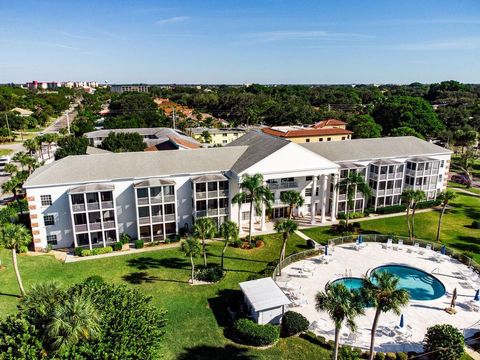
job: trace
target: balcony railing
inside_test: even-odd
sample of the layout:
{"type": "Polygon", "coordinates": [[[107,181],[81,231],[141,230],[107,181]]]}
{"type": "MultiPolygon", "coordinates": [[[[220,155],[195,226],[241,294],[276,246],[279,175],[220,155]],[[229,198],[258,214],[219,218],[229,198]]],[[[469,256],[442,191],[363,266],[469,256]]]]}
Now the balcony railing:
{"type": "Polygon", "coordinates": [[[104,201],[100,204],[102,205],[102,209],[109,209],[113,208],[113,201],[104,201]]]}
{"type": "Polygon", "coordinates": [[[218,215],[218,209],[208,209],[208,214],[209,216],[213,216],[218,215]]]}
{"type": "Polygon", "coordinates": [[[85,211],[85,204],[72,204],[72,208],[73,212],[80,212],[85,211]]]}
{"type": "Polygon", "coordinates": [[[150,222],[150,217],[140,217],[139,220],[140,225],[147,224],[151,223],[150,222]]]}
{"type": "Polygon", "coordinates": [[[150,198],[150,202],[153,204],[158,204],[163,202],[162,197],[160,196],[156,197],[152,197],[150,198]]]}
{"type": "Polygon", "coordinates": [[[208,191],[208,197],[210,198],[214,198],[218,197],[218,193],[215,189],[215,191],[208,191]]]}
{"type": "Polygon", "coordinates": [[[163,216],[161,215],[155,215],[157,216],[152,216],[152,223],[159,223],[163,222],[163,216]]]}
{"type": "Polygon", "coordinates": [[[205,210],[197,210],[195,214],[197,218],[201,217],[205,217],[207,215],[207,211],[205,210]]]}
{"type": "Polygon", "coordinates": [[[87,225],[88,224],[77,224],[79,225],[75,225],[75,232],[84,232],[88,230],[87,225]]]}
{"type": "Polygon", "coordinates": [[[104,224],[104,229],[114,229],[115,227],[115,221],[104,221],[103,226],[104,224]]]}
{"type": "Polygon", "coordinates": [[[164,201],[165,203],[170,202],[175,202],[175,196],[173,195],[165,195],[164,197],[164,201]]]}
{"type": "Polygon", "coordinates": [[[228,197],[229,195],[229,191],[227,190],[219,190],[219,196],[222,197],[228,197]]]}
{"type": "Polygon", "coordinates": [[[164,222],[168,222],[175,221],[176,217],[176,215],[174,214],[165,214],[164,217],[164,222]]]}
{"type": "Polygon", "coordinates": [[[206,192],[196,192],[196,199],[205,199],[206,197],[206,192]]]}
{"type": "Polygon", "coordinates": [[[89,227],[90,231],[95,230],[101,230],[101,223],[99,222],[95,222],[93,223],[89,223],[89,227]]]}
{"type": "Polygon", "coordinates": [[[88,210],[98,210],[100,206],[98,202],[90,202],[92,203],[88,203],[87,206],[88,210]]]}
{"type": "Polygon", "coordinates": [[[289,182],[273,183],[268,183],[268,185],[269,189],[273,190],[278,189],[297,188],[298,187],[298,183],[294,181],[293,182],[289,182]]]}
{"type": "Polygon", "coordinates": [[[164,237],[163,234],[158,234],[160,235],[154,235],[153,237],[153,241],[159,241],[163,240],[164,237]]]}
{"type": "Polygon", "coordinates": [[[147,205],[149,202],[148,198],[144,197],[145,198],[138,198],[137,201],[138,205],[147,205]]]}
{"type": "Polygon", "coordinates": [[[219,213],[220,215],[224,215],[228,214],[228,208],[219,208],[219,213]]]}

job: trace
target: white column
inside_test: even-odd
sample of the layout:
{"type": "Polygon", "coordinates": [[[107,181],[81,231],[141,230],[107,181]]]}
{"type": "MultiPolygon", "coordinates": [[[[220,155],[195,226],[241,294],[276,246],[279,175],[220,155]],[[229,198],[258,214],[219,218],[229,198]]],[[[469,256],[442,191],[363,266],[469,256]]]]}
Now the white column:
{"type": "Polygon", "coordinates": [[[317,176],[315,174],[313,177],[312,189],[311,200],[311,218],[310,222],[313,226],[316,222],[315,221],[316,203],[315,205],[316,197],[317,180],[317,176]]]}
{"type": "Polygon", "coordinates": [[[265,226],[266,218],[266,208],[265,203],[262,203],[262,207],[261,222],[261,230],[264,231],[266,230],[266,224],[265,226]]]}
{"type": "Polygon", "coordinates": [[[239,234],[243,234],[242,221],[242,204],[240,203],[236,205],[238,209],[237,218],[239,230],[239,234]]]}
{"type": "Polygon", "coordinates": [[[332,178],[333,188],[333,192],[331,208],[331,221],[336,221],[337,207],[337,192],[336,185],[337,187],[338,176],[337,174],[333,174],[333,180],[332,178]]]}
{"type": "Polygon", "coordinates": [[[327,175],[322,175],[321,180],[321,222],[324,223],[326,222],[326,218],[325,214],[326,210],[326,203],[327,187],[327,183],[328,183],[327,179],[327,175]]]}

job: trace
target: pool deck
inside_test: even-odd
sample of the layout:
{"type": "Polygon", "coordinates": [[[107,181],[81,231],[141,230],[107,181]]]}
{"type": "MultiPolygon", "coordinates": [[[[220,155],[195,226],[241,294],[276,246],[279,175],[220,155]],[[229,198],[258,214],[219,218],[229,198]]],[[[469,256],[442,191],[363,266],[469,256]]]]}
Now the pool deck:
{"type": "MultiPolygon", "coordinates": [[[[411,337],[406,337],[395,332],[395,326],[399,324],[399,317],[392,312],[382,313],[380,317],[376,340],[375,351],[422,351],[422,342],[428,327],[437,324],[451,324],[469,336],[480,329],[480,312],[471,310],[466,304],[474,297],[476,289],[480,287],[479,283],[465,277],[460,271],[469,269],[456,260],[446,257],[440,263],[434,260],[432,252],[421,249],[425,254],[412,252],[413,246],[403,246],[403,250],[384,249],[380,243],[367,243],[364,248],[357,251],[352,244],[335,246],[331,261],[327,264],[319,263],[320,256],[293,263],[282,270],[282,276],[277,278],[278,285],[285,288],[285,282],[288,281],[288,287],[294,287],[290,291],[298,295],[300,305],[290,309],[302,313],[311,322],[316,322],[315,332],[329,339],[333,339],[334,325],[325,312],[316,312],[315,307],[315,295],[318,291],[323,290],[328,282],[345,276],[362,277],[369,269],[388,264],[407,265],[431,273],[444,284],[447,291],[445,295],[435,300],[421,301],[412,301],[403,309],[404,321],[411,329],[411,337]],[[457,288],[456,315],[450,315],[443,310],[450,306],[453,288],[457,288]],[[314,269],[311,276],[303,271],[304,264],[314,269]]],[[[343,328],[341,342],[368,350],[370,341],[370,329],[373,322],[374,308],[367,308],[364,315],[357,318],[358,331],[353,336],[347,328],[343,328]]]]}

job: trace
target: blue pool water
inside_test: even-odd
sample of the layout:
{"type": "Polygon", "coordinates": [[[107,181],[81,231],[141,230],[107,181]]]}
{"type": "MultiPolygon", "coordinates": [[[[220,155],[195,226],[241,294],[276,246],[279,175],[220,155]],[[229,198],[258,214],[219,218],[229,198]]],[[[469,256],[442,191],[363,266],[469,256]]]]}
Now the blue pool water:
{"type": "MultiPolygon", "coordinates": [[[[433,300],[439,298],[445,294],[445,287],[438,279],[423,271],[410,267],[398,265],[386,265],[375,268],[372,272],[385,271],[392,273],[400,278],[399,287],[407,290],[410,294],[410,299],[423,301],[428,300],[433,300]]],[[[346,277],[335,280],[330,284],[338,283],[342,283],[349,289],[360,289],[362,285],[362,281],[360,278],[350,277],[346,277]]]]}

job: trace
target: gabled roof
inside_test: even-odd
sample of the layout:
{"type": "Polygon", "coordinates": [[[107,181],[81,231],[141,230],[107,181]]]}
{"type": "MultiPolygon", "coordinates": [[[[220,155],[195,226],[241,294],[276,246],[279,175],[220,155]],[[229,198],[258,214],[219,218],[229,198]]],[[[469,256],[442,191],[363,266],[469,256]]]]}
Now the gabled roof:
{"type": "Polygon", "coordinates": [[[256,312],[281,306],[290,304],[291,302],[271,277],[238,283],[240,288],[256,312]]]}
{"type": "Polygon", "coordinates": [[[91,182],[100,182],[127,179],[137,179],[141,180],[146,178],[176,175],[183,175],[204,174],[228,171],[248,148],[244,146],[237,146],[229,148],[216,148],[200,149],[193,151],[180,151],[176,150],[153,152],[139,152],[70,156],[54,162],[38,169],[28,178],[24,185],[25,188],[43,186],[74,184],[81,184],[91,182]]]}
{"type": "Polygon", "coordinates": [[[231,170],[238,174],[252,166],[254,164],[271,154],[289,144],[290,141],[273,136],[266,135],[259,131],[253,130],[225,146],[226,147],[248,146],[247,150],[242,155],[234,165],[231,170]]]}
{"type": "Polygon", "coordinates": [[[307,149],[332,161],[338,162],[349,161],[373,160],[380,159],[404,157],[449,154],[453,153],[449,150],[412,136],[404,136],[402,137],[392,137],[365,139],[355,139],[347,141],[305,143],[299,144],[307,149]]]}
{"type": "Polygon", "coordinates": [[[347,123],[343,121],[336,119],[326,119],[328,120],[323,120],[318,122],[311,127],[316,128],[321,128],[325,126],[342,126],[347,125],[347,123]]]}
{"type": "Polygon", "coordinates": [[[341,135],[348,135],[352,134],[352,131],[340,128],[302,128],[294,129],[283,131],[272,128],[262,128],[262,131],[267,134],[279,137],[288,138],[296,137],[315,136],[341,135]]]}

